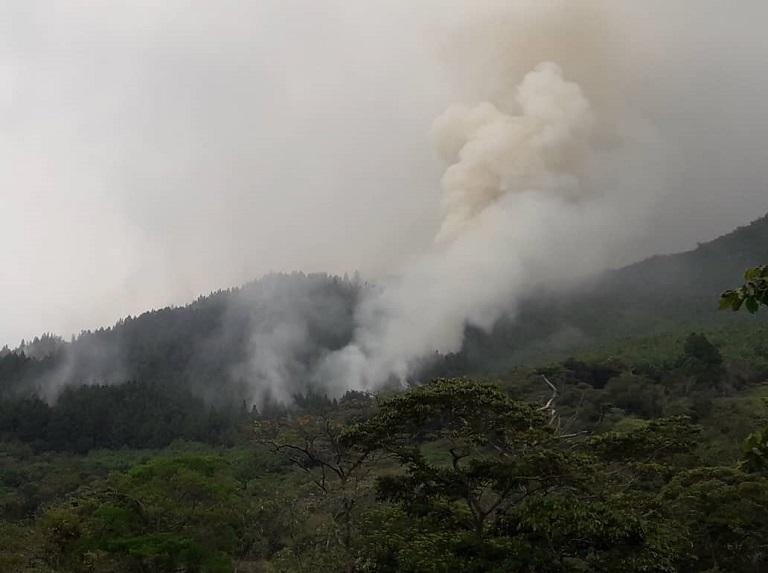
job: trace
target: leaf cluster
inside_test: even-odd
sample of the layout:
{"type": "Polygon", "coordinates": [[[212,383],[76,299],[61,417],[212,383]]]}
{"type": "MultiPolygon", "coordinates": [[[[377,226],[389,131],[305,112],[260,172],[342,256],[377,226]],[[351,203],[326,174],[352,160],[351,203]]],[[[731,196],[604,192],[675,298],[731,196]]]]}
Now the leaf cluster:
{"type": "Polygon", "coordinates": [[[752,314],[756,313],[761,305],[768,305],[768,265],[764,265],[748,268],[744,274],[744,284],[736,289],[729,289],[722,293],[720,300],[720,308],[734,311],[738,311],[743,307],[752,314]]]}

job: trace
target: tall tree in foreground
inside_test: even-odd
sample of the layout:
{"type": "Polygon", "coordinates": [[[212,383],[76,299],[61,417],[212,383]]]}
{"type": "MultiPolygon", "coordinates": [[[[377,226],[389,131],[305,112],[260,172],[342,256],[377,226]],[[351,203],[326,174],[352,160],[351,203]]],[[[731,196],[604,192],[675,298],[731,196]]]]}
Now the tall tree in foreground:
{"type": "Polygon", "coordinates": [[[318,395],[297,396],[298,412],[286,411],[283,416],[272,419],[263,418],[256,422],[257,443],[266,447],[303,473],[311,486],[297,512],[303,514],[305,520],[319,519],[314,530],[304,535],[301,545],[285,551],[281,556],[283,563],[280,570],[301,571],[316,571],[318,567],[341,571],[355,571],[353,544],[357,517],[364,502],[372,502],[372,473],[379,450],[347,440],[348,426],[368,417],[375,406],[373,398],[365,393],[349,391],[337,402],[318,395]],[[322,520],[321,515],[329,516],[331,520],[322,520]]]}
{"type": "Polygon", "coordinates": [[[512,399],[497,387],[461,379],[438,380],[383,401],[377,415],[351,429],[346,438],[363,447],[389,452],[401,469],[381,476],[378,481],[379,499],[388,502],[369,514],[361,536],[367,570],[384,572],[603,571],[672,571],[677,536],[654,503],[656,489],[670,470],[669,459],[693,448],[695,431],[682,419],[655,422],[631,434],[605,434],[598,440],[559,433],[553,421],[551,401],[545,408],[512,399]]]}

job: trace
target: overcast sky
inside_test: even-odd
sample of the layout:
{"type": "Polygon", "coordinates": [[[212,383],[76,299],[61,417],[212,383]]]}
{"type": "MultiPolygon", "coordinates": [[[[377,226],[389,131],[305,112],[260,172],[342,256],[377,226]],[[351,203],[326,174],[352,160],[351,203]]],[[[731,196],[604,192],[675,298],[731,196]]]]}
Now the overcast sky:
{"type": "Polygon", "coordinates": [[[762,215],[768,208],[768,43],[766,2],[666,1],[580,2],[568,9],[556,3],[474,0],[220,0],[216,2],[183,0],[4,0],[0,8],[0,347],[48,330],[65,335],[114,322],[118,317],[169,304],[182,304],[201,293],[236,285],[270,271],[294,270],[341,272],[359,270],[371,277],[392,273],[429,244],[439,223],[439,179],[443,168],[430,147],[430,123],[450,102],[483,99],[519,79],[540,60],[556,60],[611,122],[620,117],[647,132],[669,158],[663,177],[654,177],[654,208],[632,250],[623,255],[627,261],[655,252],[685,249],[762,215]]]}

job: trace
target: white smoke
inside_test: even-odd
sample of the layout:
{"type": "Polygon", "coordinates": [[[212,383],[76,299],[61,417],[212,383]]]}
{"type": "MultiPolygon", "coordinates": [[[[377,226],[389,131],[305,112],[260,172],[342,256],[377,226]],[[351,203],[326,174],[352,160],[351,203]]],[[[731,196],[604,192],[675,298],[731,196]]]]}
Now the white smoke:
{"type": "Polygon", "coordinates": [[[243,339],[243,333],[247,332],[245,361],[231,365],[230,378],[247,389],[243,397],[261,407],[268,399],[289,404],[296,394],[307,392],[315,366],[329,348],[338,348],[349,336],[351,321],[351,309],[355,307],[356,294],[361,285],[355,280],[335,279],[324,274],[291,273],[268,275],[244,287],[228,299],[227,315],[222,321],[223,331],[212,338],[209,352],[216,353],[218,348],[227,347],[243,339]],[[243,329],[237,328],[239,322],[248,325],[243,329]]]}
{"type": "Polygon", "coordinates": [[[357,308],[355,340],[345,348],[328,356],[319,375],[336,388],[371,388],[392,378],[403,380],[418,359],[432,351],[451,352],[460,349],[467,324],[488,330],[503,313],[514,311],[514,303],[537,286],[584,275],[597,269],[603,259],[604,251],[595,245],[595,230],[600,228],[606,216],[604,195],[588,185],[593,152],[590,143],[594,112],[578,84],[566,80],[557,64],[545,62],[528,72],[513,92],[495,102],[484,102],[471,107],[454,105],[435,121],[433,133],[436,150],[449,165],[442,179],[444,215],[432,250],[406,267],[398,277],[387,282],[357,308]]]}
{"type": "Polygon", "coordinates": [[[579,175],[583,149],[592,121],[589,104],[578,85],[563,80],[561,69],[554,63],[543,63],[527,74],[518,88],[513,102],[519,110],[506,111],[487,101],[471,108],[458,105],[451,107],[435,121],[433,131],[435,147],[444,160],[450,164],[442,179],[445,216],[437,237],[438,241],[457,236],[480,213],[507,193],[522,193],[530,191],[540,191],[578,198],[580,192],[579,175]]]}

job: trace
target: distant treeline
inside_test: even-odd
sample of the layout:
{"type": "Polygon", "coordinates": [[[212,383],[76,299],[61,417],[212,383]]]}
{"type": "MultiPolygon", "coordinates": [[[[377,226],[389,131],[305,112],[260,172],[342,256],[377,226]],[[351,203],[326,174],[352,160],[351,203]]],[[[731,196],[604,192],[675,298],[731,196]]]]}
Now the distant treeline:
{"type": "Polygon", "coordinates": [[[108,385],[72,386],[65,388],[53,406],[35,396],[0,401],[0,434],[5,440],[14,439],[30,444],[36,451],[53,450],[64,450],[82,453],[94,448],[151,448],[164,447],[176,439],[196,440],[211,443],[224,443],[230,440],[239,423],[248,421],[248,412],[234,409],[217,409],[207,406],[204,401],[187,390],[143,382],[129,382],[124,384],[108,385]]]}
{"type": "Polygon", "coordinates": [[[353,328],[352,316],[360,294],[367,286],[358,279],[320,274],[291,273],[270,275],[239,288],[216,292],[183,307],[167,308],[123,319],[112,327],[83,332],[70,342],[49,334],[24,343],[15,349],[0,350],[0,396],[26,396],[32,393],[53,400],[66,385],[122,383],[128,379],[186,388],[215,406],[239,404],[244,398],[250,400],[269,383],[260,379],[259,365],[254,358],[274,330],[289,325],[302,335],[291,349],[269,349],[273,352],[283,352],[294,391],[304,391],[311,365],[325,352],[339,348],[349,342],[353,328]]]}
{"type": "MultiPolygon", "coordinates": [[[[261,399],[271,384],[289,385],[288,394],[323,390],[313,387],[312,368],[322,356],[347,344],[353,335],[355,308],[367,289],[375,288],[355,278],[318,274],[273,274],[235,289],[219,291],[183,307],[167,308],[125,318],[112,327],[84,332],[69,342],[49,334],[23,343],[17,349],[0,349],[0,396],[27,396],[34,393],[51,400],[67,385],[121,383],[130,379],[184,388],[218,406],[238,405],[243,400],[261,399]],[[279,363],[283,379],[270,381],[269,362],[279,363]]],[[[502,373],[512,366],[556,352],[568,352],[591,344],[662,331],[745,324],[756,317],[717,311],[717,294],[738,283],[744,268],[764,259],[768,235],[768,216],[755,222],[689,252],[670,256],[660,256],[608,273],[578,288],[566,290],[562,285],[546,285],[520,304],[515,319],[502,318],[488,333],[468,326],[462,349],[453,354],[424,357],[422,369],[413,373],[414,382],[422,382],[437,375],[448,376],[502,373]]]]}
{"type": "MultiPolygon", "coordinates": [[[[569,430],[577,431],[609,428],[619,421],[627,419],[653,419],[664,416],[685,415],[695,421],[717,418],[711,425],[731,428],[734,440],[742,439],[760,414],[756,409],[740,412],[718,412],[719,400],[744,392],[768,377],[768,349],[763,342],[764,330],[731,331],[727,352],[737,355],[726,360],[719,349],[702,333],[692,333],[678,341],[657,343],[673,351],[665,355],[652,350],[648,358],[641,362],[632,357],[573,358],[539,367],[515,368],[500,378],[512,396],[527,400],[540,400],[547,389],[541,378],[546,376],[557,384],[559,410],[569,430]]],[[[123,384],[66,386],[55,401],[48,402],[33,394],[0,398],[0,441],[28,443],[35,451],[65,451],[83,453],[93,449],[161,448],[179,439],[204,442],[213,445],[232,445],[249,435],[254,421],[279,417],[287,414],[336,407],[337,401],[321,392],[311,391],[293,394],[290,405],[267,399],[256,406],[246,401],[211,404],[181,384],[132,381],[123,384]]],[[[640,339],[623,343],[625,352],[654,343],[640,339]]],[[[443,365],[432,370],[433,377],[445,375],[450,366],[443,365]]],[[[8,355],[0,361],[21,360],[18,356],[8,355]]]]}

